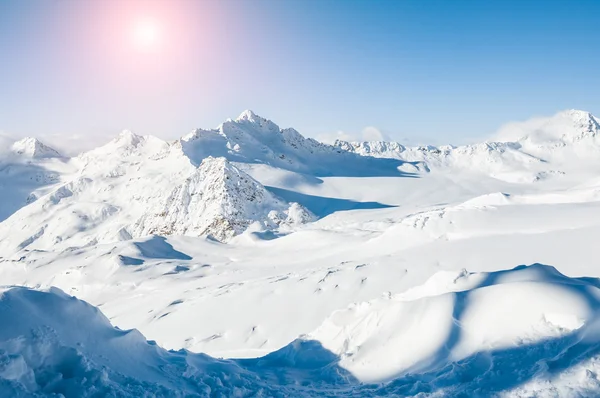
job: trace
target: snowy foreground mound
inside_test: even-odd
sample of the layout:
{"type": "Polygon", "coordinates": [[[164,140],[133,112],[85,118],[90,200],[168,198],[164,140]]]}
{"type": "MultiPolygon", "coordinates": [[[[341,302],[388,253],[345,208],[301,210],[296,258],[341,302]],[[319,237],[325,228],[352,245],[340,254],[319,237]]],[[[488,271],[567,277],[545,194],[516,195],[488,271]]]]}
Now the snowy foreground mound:
{"type": "Polygon", "coordinates": [[[62,394],[68,397],[99,396],[373,396],[381,395],[422,396],[488,396],[499,393],[508,396],[588,396],[600,394],[600,383],[597,378],[600,366],[600,280],[589,278],[568,278],[551,267],[536,264],[507,271],[487,273],[437,273],[423,285],[401,294],[355,305],[335,313],[317,330],[260,359],[221,360],[183,350],[167,352],[135,331],[115,329],[98,309],[57,289],[38,291],[19,287],[7,288],[0,297],[0,371],[0,396],[21,396],[62,394]]]}

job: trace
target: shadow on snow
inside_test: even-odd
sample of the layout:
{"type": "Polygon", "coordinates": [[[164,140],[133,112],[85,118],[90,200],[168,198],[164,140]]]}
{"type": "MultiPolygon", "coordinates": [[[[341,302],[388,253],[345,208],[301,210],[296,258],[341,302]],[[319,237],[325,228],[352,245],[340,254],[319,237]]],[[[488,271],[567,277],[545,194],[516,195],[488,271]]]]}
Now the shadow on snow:
{"type": "MultiPolygon", "coordinates": [[[[541,383],[585,361],[600,355],[600,319],[590,322],[582,327],[565,335],[508,348],[477,352],[459,361],[450,360],[449,355],[453,347],[460,341],[462,332],[460,324],[464,312],[468,305],[470,293],[478,288],[494,285],[502,275],[513,270],[491,272],[478,287],[469,291],[457,292],[453,314],[455,324],[440,350],[422,363],[384,383],[361,383],[350,373],[338,365],[340,359],[316,341],[296,340],[287,346],[262,358],[235,360],[241,367],[256,373],[267,375],[270,383],[289,388],[298,393],[314,396],[409,396],[438,393],[446,396],[487,397],[503,391],[514,389],[539,377],[541,383]]],[[[600,300],[589,288],[595,286],[600,288],[600,280],[593,278],[567,278],[554,268],[539,264],[528,266],[517,266],[515,270],[528,268],[547,281],[560,281],[561,285],[583,298],[594,313],[600,314],[600,300]]],[[[598,391],[589,391],[590,397],[598,391]]]]}
{"type": "Polygon", "coordinates": [[[165,237],[159,236],[153,236],[147,240],[140,242],[134,242],[134,244],[139,250],[141,255],[148,258],[161,259],[166,259],[189,260],[193,258],[188,255],[175,250],[172,245],[168,243],[165,237]]]}
{"type": "Polygon", "coordinates": [[[305,207],[318,217],[321,218],[338,211],[356,210],[375,209],[397,207],[393,205],[389,205],[378,202],[360,202],[347,199],[332,198],[305,194],[276,187],[266,186],[265,188],[277,196],[288,202],[296,202],[305,207]]]}
{"type": "Polygon", "coordinates": [[[5,193],[0,204],[0,222],[5,220],[18,210],[36,199],[31,193],[37,189],[57,183],[59,180],[59,175],[34,164],[13,162],[15,163],[0,163],[0,191],[5,193]]]}

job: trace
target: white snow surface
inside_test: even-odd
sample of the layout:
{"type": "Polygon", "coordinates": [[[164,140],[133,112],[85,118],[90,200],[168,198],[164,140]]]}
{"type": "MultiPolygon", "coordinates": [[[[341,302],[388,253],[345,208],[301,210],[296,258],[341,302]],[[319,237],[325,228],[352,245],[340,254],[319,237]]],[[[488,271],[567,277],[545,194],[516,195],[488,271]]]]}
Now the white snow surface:
{"type": "Polygon", "coordinates": [[[568,173],[577,174],[590,173],[590,166],[594,166],[593,171],[598,172],[597,154],[600,149],[600,123],[597,118],[587,112],[575,110],[567,110],[548,118],[536,118],[526,122],[509,124],[499,131],[494,141],[462,146],[430,146],[408,147],[396,142],[350,142],[337,140],[334,146],[347,151],[367,156],[397,159],[410,162],[421,162],[425,171],[435,170],[440,171],[459,170],[463,172],[487,174],[498,179],[510,182],[530,183],[551,177],[559,177],[568,173]]]}
{"type": "Polygon", "coordinates": [[[64,395],[69,396],[432,396],[599,396],[598,277],[596,242],[600,232],[600,148],[598,119],[586,112],[570,111],[506,127],[493,142],[464,146],[406,148],[396,143],[350,143],[322,144],[247,111],[212,130],[198,130],[172,143],[126,131],[104,146],[68,159],[29,139],[0,151],[0,281],[6,287],[0,302],[0,396],[64,395]]]}
{"type": "Polygon", "coordinates": [[[165,351],[137,331],[114,328],[98,309],[55,288],[40,291],[19,287],[8,288],[0,295],[0,319],[5,326],[0,329],[0,393],[4,396],[40,396],[54,394],[70,397],[105,396],[446,396],[534,395],[584,396],[598,391],[597,373],[600,369],[600,280],[569,278],[550,267],[537,264],[506,271],[480,274],[436,275],[420,288],[423,297],[400,295],[378,299],[335,312],[315,332],[297,339],[281,349],[257,359],[217,359],[183,350],[165,351]]]}

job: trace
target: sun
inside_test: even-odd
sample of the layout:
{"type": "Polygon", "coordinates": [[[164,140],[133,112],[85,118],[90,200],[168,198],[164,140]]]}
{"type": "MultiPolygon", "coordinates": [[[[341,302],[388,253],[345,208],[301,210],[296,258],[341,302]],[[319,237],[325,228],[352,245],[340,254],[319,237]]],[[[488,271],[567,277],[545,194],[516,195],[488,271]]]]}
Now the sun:
{"type": "Polygon", "coordinates": [[[144,18],[136,21],[133,31],[133,42],[137,49],[147,51],[154,50],[158,47],[161,37],[160,25],[155,20],[148,18],[144,18]]]}

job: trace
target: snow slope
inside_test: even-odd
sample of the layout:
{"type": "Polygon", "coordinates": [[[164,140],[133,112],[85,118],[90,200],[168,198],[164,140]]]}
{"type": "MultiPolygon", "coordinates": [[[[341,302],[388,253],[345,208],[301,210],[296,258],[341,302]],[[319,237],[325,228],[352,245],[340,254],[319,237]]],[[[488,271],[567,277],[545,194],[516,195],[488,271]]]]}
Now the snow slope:
{"type": "Polygon", "coordinates": [[[403,207],[358,210],[334,213],[293,233],[279,237],[255,231],[247,231],[226,244],[189,237],[149,237],[61,251],[21,250],[15,253],[3,252],[0,262],[0,279],[5,283],[46,287],[55,286],[101,307],[118,326],[139,328],[144,334],[169,348],[185,348],[224,357],[263,355],[279,348],[300,334],[312,331],[334,311],[357,301],[367,301],[386,292],[396,294],[422,283],[439,270],[453,271],[463,269],[488,272],[522,262],[549,262],[567,274],[598,276],[594,238],[600,231],[600,203],[593,189],[556,194],[491,194],[460,203],[407,214],[403,207]]]}
{"type": "MultiPolygon", "coordinates": [[[[37,201],[6,209],[9,217],[0,223],[0,279],[3,284],[49,290],[53,285],[102,309],[111,323],[125,329],[135,328],[165,348],[190,350],[218,357],[246,359],[222,362],[204,359],[229,375],[240,375],[239,394],[259,390],[264,395],[414,395],[421,393],[442,396],[473,392],[485,397],[497,392],[515,396],[596,395],[596,342],[582,343],[595,324],[597,261],[596,242],[600,229],[600,187],[596,119],[584,112],[569,112],[519,125],[496,142],[456,148],[404,148],[397,159],[370,157],[314,142],[247,111],[213,130],[199,130],[173,143],[125,132],[105,146],[73,158],[34,158],[9,151],[1,157],[28,167],[57,170],[58,180],[38,188],[27,186],[25,174],[12,175],[2,193],[10,201],[19,192],[38,192],[37,201]],[[552,264],[556,269],[541,266],[497,272],[521,264],[552,264]],[[495,325],[489,314],[506,321],[495,325]],[[259,378],[269,380],[269,384],[255,384],[259,378]]],[[[176,380],[163,391],[191,391],[176,380]]],[[[371,155],[388,156],[382,148],[400,147],[388,142],[371,155]]],[[[228,381],[215,376],[211,387],[228,381]]],[[[132,386],[138,375],[125,373],[132,386]]],[[[121,380],[109,371],[109,380],[121,380]]],[[[184,371],[174,364],[175,374],[184,371]]]]}
{"type": "Polygon", "coordinates": [[[0,192],[2,192],[2,201],[0,201],[0,221],[4,220],[17,210],[49,192],[63,181],[67,180],[77,172],[77,166],[68,159],[63,157],[55,150],[45,145],[35,138],[25,138],[18,141],[4,140],[0,144],[0,192]]]}
{"type": "Polygon", "coordinates": [[[304,396],[312,392],[311,386],[278,385],[269,374],[274,372],[279,378],[288,373],[294,378],[303,379],[313,385],[344,380],[332,369],[328,369],[333,356],[322,358],[308,357],[305,364],[292,356],[289,366],[285,364],[285,355],[275,354],[273,366],[260,360],[242,363],[214,359],[201,354],[192,354],[183,350],[167,351],[148,341],[137,330],[121,330],[113,327],[98,309],[65,294],[61,290],[37,291],[20,288],[12,288],[2,293],[0,300],[0,318],[4,327],[0,329],[0,395],[5,396],[50,396],[81,397],[104,396],[145,396],[168,397],[241,396],[261,395],[268,396],[284,396],[304,390],[304,396]],[[287,369],[295,370],[293,361],[299,364],[296,372],[287,369]],[[317,378],[312,379],[312,367],[317,378]],[[328,376],[325,382],[321,376],[328,376]]]}
{"type": "Polygon", "coordinates": [[[342,358],[340,364],[358,378],[367,381],[390,380],[400,374],[429,372],[442,368],[450,362],[461,361],[482,351],[497,351],[535,344],[546,339],[560,337],[590,326],[594,331],[600,296],[598,280],[567,278],[553,268],[540,265],[518,267],[513,270],[488,273],[470,273],[464,272],[436,274],[422,286],[415,287],[405,293],[351,306],[348,310],[336,311],[311,337],[317,339],[327,348],[342,358]]]}
{"type": "Polygon", "coordinates": [[[39,291],[12,287],[0,295],[0,319],[5,326],[0,331],[0,392],[6,396],[28,396],[32,394],[62,394],[67,397],[103,396],[291,396],[372,396],[391,395],[414,396],[487,396],[499,392],[506,396],[526,396],[556,394],[563,396],[599,394],[600,388],[596,375],[600,368],[600,317],[600,280],[568,278],[549,266],[535,265],[487,274],[437,274],[425,284],[404,294],[355,305],[348,309],[336,312],[317,330],[262,358],[241,360],[220,360],[186,351],[167,351],[148,341],[136,330],[115,329],[99,310],[56,289],[39,291]]]}

